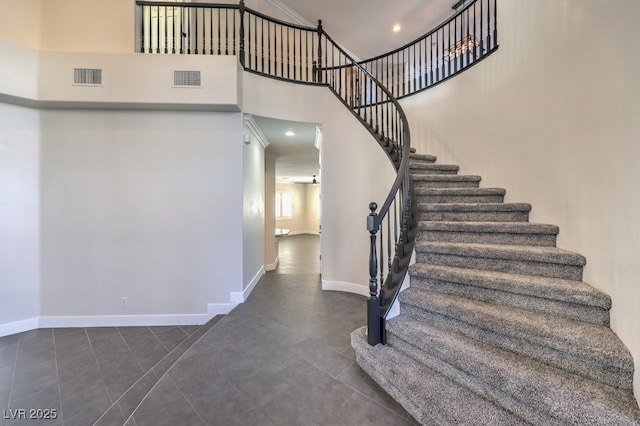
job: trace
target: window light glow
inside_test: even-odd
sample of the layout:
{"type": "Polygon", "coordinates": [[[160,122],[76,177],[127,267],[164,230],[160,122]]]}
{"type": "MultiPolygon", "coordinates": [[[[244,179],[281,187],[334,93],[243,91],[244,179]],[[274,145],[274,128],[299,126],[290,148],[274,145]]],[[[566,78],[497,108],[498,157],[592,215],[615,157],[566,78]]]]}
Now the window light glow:
{"type": "Polygon", "coordinates": [[[289,130],[290,131],[285,132],[285,135],[289,137],[295,136],[295,133],[294,132],[289,130]]]}
{"type": "Polygon", "coordinates": [[[396,23],[393,27],[393,32],[399,32],[401,29],[401,25],[398,23],[396,23]]]}

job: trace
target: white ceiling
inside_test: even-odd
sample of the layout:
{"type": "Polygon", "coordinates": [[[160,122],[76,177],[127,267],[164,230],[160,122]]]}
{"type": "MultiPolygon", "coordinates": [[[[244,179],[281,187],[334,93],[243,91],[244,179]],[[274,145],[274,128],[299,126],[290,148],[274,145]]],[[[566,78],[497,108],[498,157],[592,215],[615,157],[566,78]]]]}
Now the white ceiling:
{"type": "Polygon", "coordinates": [[[324,30],[338,43],[360,59],[367,59],[391,51],[424,35],[454,13],[453,6],[458,0],[401,0],[392,2],[387,0],[272,0],[282,3],[315,26],[318,20],[322,18],[324,30]],[[395,24],[400,24],[402,30],[396,33],[391,30],[395,24]]]}
{"type": "MultiPolygon", "coordinates": [[[[269,0],[275,4],[281,4],[315,27],[318,19],[322,19],[324,29],[334,40],[359,58],[364,59],[388,52],[416,39],[438,25],[454,13],[452,6],[458,0],[401,0],[394,2],[381,0],[269,0]],[[401,24],[401,32],[394,33],[392,29],[395,24],[401,24]]],[[[276,157],[276,178],[280,181],[310,183],[315,175],[319,176],[319,152],[314,146],[316,131],[316,123],[301,123],[254,116],[254,119],[270,143],[265,153],[276,157]],[[291,130],[296,134],[293,138],[284,135],[287,130],[291,130]]]]}
{"type": "Polygon", "coordinates": [[[253,116],[254,120],[270,143],[265,154],[276,157],[276,178],[280,181],[302,183],[311,183],[314,175],[319,176],[319,151],[315,148],[316,130],[316,124],[279,120],[265,117],[253,116]],[[296,136],[285,136],[286,131],[293,131],[296,136]]]}

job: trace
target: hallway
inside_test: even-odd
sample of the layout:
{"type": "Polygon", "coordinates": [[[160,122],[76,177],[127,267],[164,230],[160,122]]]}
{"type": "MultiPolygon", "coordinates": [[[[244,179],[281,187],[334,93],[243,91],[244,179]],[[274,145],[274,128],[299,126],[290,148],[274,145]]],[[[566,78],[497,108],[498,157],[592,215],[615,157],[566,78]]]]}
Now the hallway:
{"type": "Polygon", "coordinates": [[[95,425],[262,425],[416,425],[411,417],[367,376],[355,362],[349,339],[350,332],[365,323],[365,299],[360,296],[322,290],[317,268],[319,243],[317,237],[293,236],[284,238],[280,269],[263,276],[248,300],[225,317],[218,317],[203,327],[139,327],[84,329],[43,329],[0,338],[0,402],[11,408],[58,408],[58,419],[45,422],[0,419],[0,425],[85,425],[93,423],[104,410],[108,410],[95,425]]]}

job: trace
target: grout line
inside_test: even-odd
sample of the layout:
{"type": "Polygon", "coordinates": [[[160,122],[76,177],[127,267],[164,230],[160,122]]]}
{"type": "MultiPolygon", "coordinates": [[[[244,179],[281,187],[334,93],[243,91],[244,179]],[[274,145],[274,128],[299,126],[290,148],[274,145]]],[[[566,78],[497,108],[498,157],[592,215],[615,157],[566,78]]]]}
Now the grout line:
{"type": "Polygon", "coordinates": [[[99,370],[108,396],[111,403],[113,404],[113,399],[109,390],[106,380],[104,376],[104,373],[101,367],[93,346],[93,344],[89,335],[88,331],[86,327],[82,329],[84,330],[88,341],[97,366],[99,370]]]}
{"type": "Polygon", "coordinates": [[[184,399],[194,412],[201,421],[206,425],[208,422],[205,421],[197,410],[193,406],[189,400],[184,394],[180,388],[173,380],[170,375],[169,377],[168,375],[168,381],[169,379],[184,399]]]}
{"type": "MultiPolygon", "coordinates": [[[[20,336],[16,344],[16,352],[14,358],[12,377],[10,386],[8,399],[7,402],[7,407],[8,409],[11,405],[11,401],[15,379],[15,375],[17,367],[17,359],[20,346],[20,342],[21,338],[20,336]]],[[[3,420],[3,424],[6,424],[6,420],[3,420]]]]}
{"type": "Polygon", "coordinates": [[[56,371],[56,378],[58,391],[59,403],[59,413],[61,422],[61,426],[64,426],[64,422],[63,407],[61,395],[61,388],[60,383],[58,363],[56,345],[55,333],[53,327],[51,330],[53,343],[54,355],[54,360],[56,371]]]}
{"type": "MultiPolygon", "coordinates": [[[[116,330],[125,344],[127,348],[138,365],[143,373],[143,377],[146,373],[146,372],[144,368],[138,359],[138,358],[135,354],[135,353],[131,348],[126,340],[122,334],[120,330],[120,327],[115,327],[116,330]]],[[[148,327],[139,327],[142,328],[147,328],[148,330],[148,327]]]]}
{"type": "MultiPolygon", "coordinates": [[[[158,385],[163,378],[168,375],[170,370],[174,366],[186,355],[188,351],[200,341],[203,337],[207,335],[209,331],[213,329],[220,321],[219,319],[217,322],[210,327],[184,351],[182,355],[176,360],[158,380],[147,393],[138,404],[134,409],[129,417],[125,419],[125,424],[132,418],[137,410],[158,385]]],[[[201,327],[203,327],[207,324],[205,324],[201,327]]],[[[193,333],[194,335],[197,331],[193,333]]]]}

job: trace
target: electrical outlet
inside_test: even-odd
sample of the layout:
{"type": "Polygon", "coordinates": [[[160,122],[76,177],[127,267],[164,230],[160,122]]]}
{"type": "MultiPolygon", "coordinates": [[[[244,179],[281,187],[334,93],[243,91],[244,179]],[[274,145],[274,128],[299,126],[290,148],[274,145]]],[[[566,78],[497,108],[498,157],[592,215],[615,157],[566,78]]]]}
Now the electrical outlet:
{"type": "Polygon", "coordinates": [[[122,297],[121,300],[121,305],[122,307],[126,307],[128,302],[127,297],[122,297]]]}

